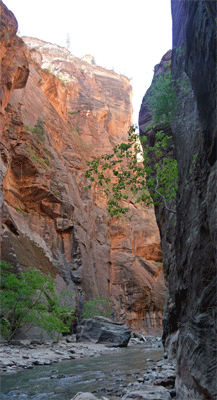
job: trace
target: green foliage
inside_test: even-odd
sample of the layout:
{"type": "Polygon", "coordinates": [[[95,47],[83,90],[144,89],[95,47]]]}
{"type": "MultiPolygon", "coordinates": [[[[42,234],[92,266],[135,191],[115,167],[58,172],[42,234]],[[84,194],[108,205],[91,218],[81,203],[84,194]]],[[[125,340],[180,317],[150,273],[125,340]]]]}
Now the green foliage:
{"type": "Polygon", "coordinates": [[[83,319],[93,318],[95,316],[103,316],[109,318],[111,318],[112,312],[110,304],[109,299],[103,300],[103,299],[99,297],[85,303],[83,308],[82,313],[83,319]]]}
{"type": "Polygon", "coordinates": [[[49,64],[47,67],[43,68],[43,70],[52,74],[54,78],[55,77],[57,77],[66,87],[67,81],[67,80],[65,76],[62,72],[57,73],[57,72],[53,70],[53,69],[49,64]]]}
{"type": "Polygon", "coordinates": [[[178,169],[177,162],[175,159],[165,156],[165,151],[168,145],[168,141],[172,138],[166,135],[165,135],[163,131],[156,132],[156,141],[154,146],[150,147],[147,143],[147,138],[145,137],[142,138],[144,143],[143,148],[144,150],[143,155],[143,159],[144,169],[146,173],[146,184],[150,191],[153,201],[157,206],[163,202],[167,209],[169,209],[167,205],[169,201],[176,198],[177,187],[178,173],[178,169]],[[154,153],[154,165],[150,161],[150,153],[154,153]]]}
{"type": "Polygon", "coordinates": [[[50,73],[55,77],[55,75],[54,71],[50,65],[46,66],[48,67],[43,68],[43,70],[50,73]]]}
{"type": "Polygon", "coordinates": [[[69,111],[68,114],[75,115],[79,114],[78,113],[78,111],[76,110],[72,111],[69,111]]]}
{"type": "Polygon", "coordinates": [[[90,188],[93,183],[100,185],[104,188],[104,192],[108,197],[107,203],[109,216],[119,216],[128,212],[128,207],[124,206],[123,200],[139,202],[147,206],[153,202],[157,205],[164,204],[168,210],[172,211],[168,206],[168,202],[176,197],[177,183],[177,177],[178,173],[176,160],[170,158],[165,155],[168,142],[171,138],[166,135],[161,131],[156,133],[156,141],[154,146],[150,147],[147,143],[146,137],[143,138],[143,155],[138,137],[135,133],[135,128],[132,126],[128,132],[129,138],[127,143],[122,143],[114,147],[112,155],[104,155],[100,158],[96,158],[92,161],[88,163],[88,169],[85,176],[92,182],[85,189],[90,188]],[[137,160],[142,156],[142,162],[137,160]],[[150,158],[152,152],[155,157],[150,158]]]}
{"type": "Polygon", "coordinates": [[[154,78],[151,88],[151,93],[148,102],[150,111],[153,117],[154,124],[162,124],[166,125],[170,124],[174,117],[175,112],[178,102],[178,98],[176,90],[173,82],[171,76],[171,70],[162,75],[154,78]]]}
{"type": "Polygon", "coordinates": [[[14,338],[21,327],[27,323],[37,326],[47,331],[51,334],[55,331],[63,333],[69,333],[71,323],[74,318],[75,308],[60,304],[59,299],[55,292],[54,280],[52,277],[43,275],[39,270],[30,270],[29,272],[16,274],[12,272],[13,270],[12,266],[7,264],[3,261],[0,265],[1,278],[0,287],[0,302],[1,306],[0,323],[0,332],[6,340],[10,340],[14,338]]]}
{"type": "MultiPolygon", "coordinates": [[[[49,166],[51,162],[52,154],[50,150],[46,148],[44,144],[43,145],[40,149],[40,153],[44,154],[43,155],[42,157],[39,156],[35,148],[29,143],[27,143],[27,148],[30,158],[34,161],[38,162],[41,166],[45,168],[49,166]]],[[[33,133],[34,135],[40,143],[45,141],[45,132],[43,120],[40,118],[38,118],[37,122],[32,129],[29,125],[25,125],[26,130],[33,133]]]]}
{"type": "Polygon", "coordinates": [[[42,159],[44,158],[39,157],[35,149],[28,143],[27,142],[27,147],[29,155],[31,159],[32,160],[40,164],[43,168],[47,168],[50,164],[50,162],[48,158],[42,159]]]}
{"type": "Polygon", "coordinates": [[[37,122],[32,129],[31,127],[30,129],[29,125],[25,125],[25,128],[29,131],[35,134],[38,140],[43,142],[45,139],[45,133],[43,120],[40,118],[38,118],[37,122]]]}
{"type": "Polygon", "coordinates": [[[66,86],[67,84],[67,80],[63,73],[60,72],[56,74],[56,75],[61,82],[66,86]]]}
{"type": "Polygon", "coordinates": [[[81,134],[81,130],[79,122],[77,122],[76,127],[72,127],[72,129],[71,127],[72,131],[76,131],[78,134],[79,136],[81,134]]]}
{"type": "Polygon", "coordinates": [[[45,139],[45,132],[44,128],[43,121],[41,118],[38,118],[36,125],[35,123],[33,130],[32,128],[32,132],[36,134],[39,140],[40,141],[44,141],[45,139]]]}

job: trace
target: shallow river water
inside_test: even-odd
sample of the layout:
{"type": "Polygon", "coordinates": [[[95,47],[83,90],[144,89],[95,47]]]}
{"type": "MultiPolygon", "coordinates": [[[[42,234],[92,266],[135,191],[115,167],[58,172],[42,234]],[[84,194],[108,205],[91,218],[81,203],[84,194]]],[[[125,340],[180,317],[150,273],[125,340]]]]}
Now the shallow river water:
{"type": "Polygon", "coordinates": [[[140,345],[134,345],[129,347],[121,349],[117,352],[112,354],[61,362],[46,366],[37,366],[33,369],[27,370],[11,375],[5,375],[1,376],[1,399],[4,400],[22,400],[26,399],[30,400],[70,400],[79,391],[84,391],[93,392],[99,398],[104,396],[112,400],[120,398],[122,389],[131,382],[135,382],[138,375],[142,375],[153,363],[159,360],[163,357],[163,352],[162,348],[149,350],[146,346],[140,345]]]}

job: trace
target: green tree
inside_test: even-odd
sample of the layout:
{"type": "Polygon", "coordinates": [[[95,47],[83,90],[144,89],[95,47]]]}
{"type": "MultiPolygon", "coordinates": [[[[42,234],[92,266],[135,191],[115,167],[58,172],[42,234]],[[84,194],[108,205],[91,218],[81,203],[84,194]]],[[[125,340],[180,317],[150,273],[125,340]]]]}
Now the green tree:
{"type": "Polygon", "coordinates": [[[44,141],[45,139],[45,133],[43,120],[40,118],[38,118],[37,122],[34,127],[32,131],[38,136],[39,140],[44,141]]]}
{"type": "Polygon", "coordinates": [[[8,341],[14,338],[21,327],[27,323],[37,326],[47,331],[51,334],[56,331],[62,333],[69,333],[72,320],[74,319],[75,309],[65,305],[61,305],[58,297],[55,292],[54,278],[44,275],[38,270],[30,270],[29,272],[14,274],[12,266],[2,261],[0,265],[1,280],[0,285],[0,302],[1,306],[0,313],[0,332],[8,341]]]}
{"type": "Polygon", "coordinates": [[[167,71],[166,73],[154,78],[151,87],[150,94],[148,99],[149,109],[153,117],[153,123],[156,125],[162,124],[165,125],[169,125],[174,118],[175,114],[176,107],[177,109],[178,99],[177,90],[171,76],[171,71],[167,71]]]}
{"type": "Polygon", "coordinates": [[[112,155],[104,155],[100,158],[96,158],[92,161],[88,163],[88,168],[86,172],[86,176],[91,182],[86,188],[90,188],[93,183],[102,186],[107,197],[108,213],[112,216],[126,214],[129,208],[124,206],[123,200],[138,202],[148,205],[154,202],[156,205],[164,204],[169,211],[174,212],[176,211],[169,208],[168,202],[176,197],[177,183],[177,177],[178,173],[176,160],[166,156],[166,150],[171,137],[165,135],[163,131],[157,132],[154,146],[150,147],[147,142],[147,138],[143,136],[143,151],[137,134],[135,134],[135,128],[133,125],[128,132],[129,137],[127,143],[122,143],[114,147],[112,155]],[[150,153],[154,153],[154,164],[150,158],[150,153]]]}

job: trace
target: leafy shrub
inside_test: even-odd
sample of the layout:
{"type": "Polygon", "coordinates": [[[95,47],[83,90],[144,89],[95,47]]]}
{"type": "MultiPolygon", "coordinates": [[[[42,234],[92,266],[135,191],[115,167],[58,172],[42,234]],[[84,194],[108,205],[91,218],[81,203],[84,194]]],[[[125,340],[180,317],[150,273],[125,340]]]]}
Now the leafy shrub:
{"type": "Polygon", "coordinates": [[[178,102],[178,98],[175,87],[172,80],[171,75],[171,70],[162,75],[154,78],[152,83],[150,96],[148,101],[150,110],[153,117],[154,124],[162,124],[166,125],[170,124],[174,116],[175,112],[178,102]]]}
{"type": "Polygon", "coordinates": [[[72,115],[77,115],[78,113],[78,111],[76,110],[72,111],[67,112],[72,115]]]}
{"type": "Polygon", "coordinates": [[[57,73],[56,75],[61,82],[66,86],[67,82],[67,80],[63,73],[59,72],[61,73],[57,73]]]}
{"type": "Polygon", "coordinates": [[[102,298],[98,297],[85,303],[82,311],[83,319],[93,318],[95,316],[103,316],[109,318],[111,318],[112,312],[110,304],[109,299],[103,300],[102,298]]]}
{"type": "Polygon", "coordinates": [[[29,125],[25,125],[25,128],[29,131],[35,134],[40,142],[45,140],[45,133],[43,120],[40,118],[38,118],[37,122],[32,129],[31,127],[30,129],[29,125]]]}
{"type": "Polygon", "coordinates": [[[43,168],[47,168],[50,164],[50,160],[49,160],[46,155],[45,157],[47,158],[43,158],[39,157],[39,156],[34,148],[28,143],[27,142],[27,147],[30,158],[34,161],[39,163],[43,168]]]}
{"type": "Polygon", "coordinates": [[[50,65],[46,66],[48,67],[43,68],[43,70],[50,73],[51,73],[54,77],[55,75],[54,71],[50,65]]]}
{"type": "Polygon", "coordinates": [[[0,327],[0,332],[5,339],[9,341],[15,337],[18,331],[24,324],[29,323],[42,329],[49,332],[52,337],[52,332],[69,333],[72,320],[74,319],[75,309],[61,304],[55,292],[54,280],[52,277],[43,275],[40,271],[34,270],[24,273],[15,274],[11,265],[7,264],[3,261],[0,265],[1,278],[0,287],[0,300],[1,304],[0,327]]]}
{"type": "Polygon", "coordinates": [[[43,122],[44,121],[40,118],[38,118],[36,125],[35,123],[33,130],[32,128],[32,132],[36,134],[40,141],[44,141],[45,139],[45,132],[43,122]]]}
{"type": "Polygon", "coordinates": [[[55,77],[57,77],[66,87],[67,81],[67,80],[63,73],[60,72],[58,73],[52,69],[52,68],[49,64],[47,67],[43,68],[43,70],[50,73],[55,77]]]}

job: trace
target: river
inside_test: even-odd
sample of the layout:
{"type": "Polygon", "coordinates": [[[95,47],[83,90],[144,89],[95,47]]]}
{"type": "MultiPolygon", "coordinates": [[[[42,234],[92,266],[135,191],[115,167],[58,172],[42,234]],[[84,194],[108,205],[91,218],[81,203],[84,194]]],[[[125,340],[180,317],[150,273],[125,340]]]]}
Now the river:
{"type": "Polygon", "coordinates": [[[70,400],[78,391],[89,392],[93,392],[96,396],[100,398],[104,396],[111,400],[116,400],[121,397],[123,389],[131,382],[135,382],[138,375],[145,374],[147,368],[148,368],[163,357],[163,348],[157,348],[151,349],[143,345],[133,345],[126,348],[122,348],[116,353],[93,357],[61,362],[46,366],[36,366],[32,369],[24,370],[15,374],[1,376],[1,400],[25,400],[70,400]]]}

